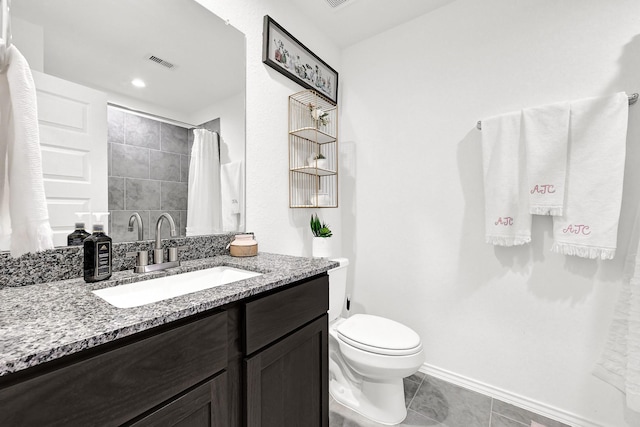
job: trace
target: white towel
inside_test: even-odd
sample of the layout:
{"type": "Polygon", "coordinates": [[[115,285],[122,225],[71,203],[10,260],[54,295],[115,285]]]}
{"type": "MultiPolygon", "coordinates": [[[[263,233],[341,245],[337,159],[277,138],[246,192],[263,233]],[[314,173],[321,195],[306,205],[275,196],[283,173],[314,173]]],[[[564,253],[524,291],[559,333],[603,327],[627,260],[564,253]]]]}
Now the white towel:
{"type": "Polygon", "coordinates": [[[640,239],[640,206],[638,206],[630,244],[625,265],[623,281],[605,347],[600,359],[594,369],[593,374],[625,393],[627,406],[636,412],[640,412],[640,253],[639,249],[640,239]]]}
{"type": "Polygon", "coordinates": [[[521,136],[521,112],[502,115],[483,120],[482,125],[482,142],[485,198],[485,230],[487,243],[503,246],[521,245],[531,241],[531,216],[528,209],[528,200],[526,188],[525,169],[525,151],[521,136]]]}
{"type": "Polygon", "coordinates": [[[42,163],[40,147],[35,86],[28,63],[15,46],[10,46],[7,55],[9,63],[6,73],[0,75],[0,232],[3,242],[10,240],[11,255],[16,257],[28,252],[35,252],[53,248],[52,231],[50,226],[42,173],[42,163]]]}
{"type": "Polygon", "coordinates": [[[526,164],[529,200],[529,212],[533,214],[559,216],[563,214],[569,130],[569,103],[565,102],[522,110],[522,133],[524,140],[526,152],[526,164]]]}
{"type": "Polygon", "coordinates": [[[223,231],[239,231],[239,222],[242,209],[242,161],[237,161],[221,165],[221,187],[222,213],[223,231]]]}
{"type": "Polygon", "coordinates": [[[571,103],[570,132],[565,209],[563,217],[554,217],[553,223],[554,243],[551,251],[587,258],[613,259],[617,243],[617,231],[621,205],[626,146],[627,121],[628,117],[628,96],[623,92],[611,96],[575,101],[571,103]]]}

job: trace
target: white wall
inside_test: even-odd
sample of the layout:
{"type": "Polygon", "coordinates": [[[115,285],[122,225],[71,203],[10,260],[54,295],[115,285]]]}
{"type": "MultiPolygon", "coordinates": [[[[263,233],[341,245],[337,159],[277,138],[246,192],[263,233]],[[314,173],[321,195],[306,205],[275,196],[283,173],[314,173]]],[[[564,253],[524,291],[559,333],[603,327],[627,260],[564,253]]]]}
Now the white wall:
{"type": "Polygon", "coordinates": [[[245,123],[245,92],[240,92],[231,97],[222,100],[204,110],[197,113],[192,116],[189,122],[197,124],[204,123],[216,118],[220,119],[222,141],[221,162],[226,163],[234,161],[244,161],[245,123]]]}
{"type": "Polygon", "coordinates": [[[551,253],[551,223],[549,218],[535,218],[531,245],[514,248],[495,248],[484,243],[480,132],[474,128],[477,120],[496,114],[548,103],[624,91],[640,92],[640,3],[634,0],[566,0],[561,2],[550,0],[460,0],[342,51],[341,141],[348,170],[343,196],[354,200],[342,206],[343,254],[352,258],[354,311],[384,315],[412,326],[422,337],[426,351],[426,366],[501,392],[556,413],[579,425],[632,426],[640,421],[625,420],[621,394],[590,374],[600,353],[618,292],[631,222],[639,199],[640,129],[640,105],[631,106],[623,208],[616,260],[604,262],[580,259],[551,253]]]}
{"type": "Polygon", "coordinates": [[[43,28],[39,26],[23,20],[13,17],[11,20],[12,40],[13,44],[19,48],[21,53],[27,60],[32,70],[44,72],[44,35],[43,28]]]}
{"type": "Polygon", "coordinates": [[[319,28],[296,10],[295,6],[283,0],[196,0],[243,32],[247,39],[246,133],[247,219],[247,231],[255,231],[260,251],[307,256],[311,255],[311,233],[309,227],[309,218],[312,212],[317,212],[321,218],[331,225],[334,232],[332,243],[336,251],[341,247],[342,233],[339,209],[289,209],[288,204],[288,96],[303,89],[298,85],[262,63],[262,38],[263,16],[268,14],[326,62],[336,69],[340,70],[340,51],[327,37],[323,36],[319,28]]]}

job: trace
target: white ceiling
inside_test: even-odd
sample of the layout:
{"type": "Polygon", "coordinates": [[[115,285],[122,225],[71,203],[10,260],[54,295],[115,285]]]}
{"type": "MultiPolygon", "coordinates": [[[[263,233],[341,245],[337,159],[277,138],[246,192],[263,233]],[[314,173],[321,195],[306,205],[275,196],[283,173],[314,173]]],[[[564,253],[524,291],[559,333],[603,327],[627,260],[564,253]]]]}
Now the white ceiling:
{"type": "Polygon", "coordinates": [[[336,8],[332,8],[326,0],[288,0],[293,3],[306,15],[338,46],[342,48],[346,47],[432,11],[456,0],[348,0],[336,8]]]}
{"type": "Polygon", "coordinates": [[[55,0],[16,0],[12,6],[12,16],[44,27],[44,72],[61,78],[161,107],[165,110],[181,112],[181,117],[189,116],[245,89],[245,36],[193,0],[55,0]],[[175,68],[169,69],[147,59],[151,54],[175,64],[175,68]],[[147,88],[136,88],[131,85],[132,78],[141,78],[147,83],[147,88]]]}

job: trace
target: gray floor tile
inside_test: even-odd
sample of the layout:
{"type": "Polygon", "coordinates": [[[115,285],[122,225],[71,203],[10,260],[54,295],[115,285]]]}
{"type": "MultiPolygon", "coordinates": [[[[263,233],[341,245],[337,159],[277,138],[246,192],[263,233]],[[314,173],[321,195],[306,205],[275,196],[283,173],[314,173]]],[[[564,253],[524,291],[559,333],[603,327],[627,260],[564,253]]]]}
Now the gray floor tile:
{"type": "Polygon", "coordinates": [[[520,422],[528,426],[534,421],[547,427],[570,427],[570,426],[524,409],[515,406],[511,404],[500,401],[501,400],[494,399],[492,410],[495,413],[502,415],[507,418],[520,422]]]}
{"type": "Polygon", "coordinates": [[[407,417],[399,426],[404,427],[422,427],[426,426],[433,427],[447,427],[447,426],[422,415],[412,410],[408,410],[407,417]]]}
{"type": "Polygon", "coordinates": [[[491,398],[487,396],[465,389],[427,375],[411,403],[409,408],[449,427],[485,427],[489,425],[491,406],[491,398]]]}
{"type": "Polygon", "coordinates": [[[409,380],[414,382],[421,383],[422,382],[426,375],[426,374],[423,373],[418,371],[414,374],[404,379],[409,380]]]}
{"type": "Polygon", "coordinates": [[[408,407],[415,395],[421,383],[412,381],[407,378],[405,378],[403,382],[404,387],[405,401],[405,406],[408,407]]]}
{"type": "Polygon", "coordinates": [[[495,413],[492,413],[490,427],[529,427],[530,424],[524,424],[507,418],[495,413]]]}
{"type": "Polygon", "coordinates": [[[330,397],[329,412],[330,410],[329,423],[329,427],[379,427],[383,424],[376,423],[357,413],[335,401],[336,400],[330,397]]]}

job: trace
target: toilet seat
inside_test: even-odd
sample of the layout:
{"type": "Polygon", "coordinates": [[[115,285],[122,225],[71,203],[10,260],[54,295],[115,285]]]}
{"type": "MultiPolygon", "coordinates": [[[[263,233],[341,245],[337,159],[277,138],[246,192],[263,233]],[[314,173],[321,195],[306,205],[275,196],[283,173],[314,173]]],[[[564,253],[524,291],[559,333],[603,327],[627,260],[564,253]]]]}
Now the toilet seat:
{"type": "Polygon", "coordinates": [[[364,314],[355,314],[339,324],[336,331],[339,339],[345,343],[361,350],[377,354],[389,356],[400,356],[416,354],[422,350],[422,344],[417,333],[408,327],[402,324],[389,319],[377,316],[364,314]]]}

